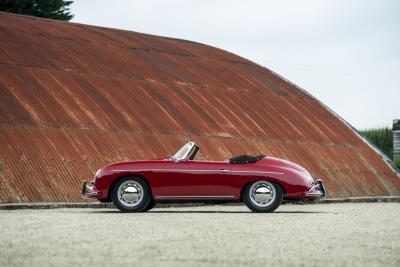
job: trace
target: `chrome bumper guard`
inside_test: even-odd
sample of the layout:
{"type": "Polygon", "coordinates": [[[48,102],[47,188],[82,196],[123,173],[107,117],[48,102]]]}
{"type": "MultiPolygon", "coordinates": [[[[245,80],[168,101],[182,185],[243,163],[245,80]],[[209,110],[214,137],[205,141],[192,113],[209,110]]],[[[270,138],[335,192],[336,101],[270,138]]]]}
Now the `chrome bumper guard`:
{"type": "Polygon", "coordinates": [[[325,197],[326,193],[325,187],[322,180],[318,179],[316,184],[311,187],[308,192],[305,193],[305,196],[308,197],[315,197],[320,198],[325,197]]]}
{"type": "Polygon", "coordinates": [[[96,197],[99,193],[99,192],[94,190],[94,186],[92,185],[88,185],[88,184],[87,180],[84,180],[82,186],[82,197],[85,198],[96,197]]]}

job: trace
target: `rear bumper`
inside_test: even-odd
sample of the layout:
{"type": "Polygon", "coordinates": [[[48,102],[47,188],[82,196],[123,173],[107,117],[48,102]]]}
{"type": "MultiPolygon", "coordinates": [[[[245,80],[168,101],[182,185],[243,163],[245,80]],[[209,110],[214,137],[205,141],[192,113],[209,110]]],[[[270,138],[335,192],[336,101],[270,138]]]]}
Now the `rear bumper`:
{"type": "Polygon", "coordinates": [[[94,189],[94,186],[91,184],[90,186],[86,180],[84,180],[82,186],[82,197],[85,198],[95,198],[99,196],[100,192],[94,189]]]}
{"type": "Polygon", "coordinates": [[[306,192],[304,192],[304,197],[307,199],[313,200],[317,200],[321,198],[325,197],[326,193],[325,187],[322,180],[317,180],[315,184],[306,192]]]}

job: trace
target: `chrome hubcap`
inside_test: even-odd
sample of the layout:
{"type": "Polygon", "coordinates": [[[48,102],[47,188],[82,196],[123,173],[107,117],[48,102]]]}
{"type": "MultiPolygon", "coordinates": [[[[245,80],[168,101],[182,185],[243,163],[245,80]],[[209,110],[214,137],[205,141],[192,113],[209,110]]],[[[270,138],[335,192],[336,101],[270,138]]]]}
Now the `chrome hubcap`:
{"type": "Polygon", "coordinates": [[[142,201],[143,197],[143,189],[141,185],[137,182],[132,180],[128,180],[130,181],[126,181],[119,186],[118,191],[118,198],[120,202],[124,205],[128,207],[133,207],[137,205],[142,201]]]}
{"type": "Polygon", "coordinates": [[[274,201],[276,196],[276,192],[275,188],[270,182],[266,181],[256,181],[250,188],[249,192],[250,196],[250,200],[256,205],[260,207],[266,207],[270,205],[274,201]]]}

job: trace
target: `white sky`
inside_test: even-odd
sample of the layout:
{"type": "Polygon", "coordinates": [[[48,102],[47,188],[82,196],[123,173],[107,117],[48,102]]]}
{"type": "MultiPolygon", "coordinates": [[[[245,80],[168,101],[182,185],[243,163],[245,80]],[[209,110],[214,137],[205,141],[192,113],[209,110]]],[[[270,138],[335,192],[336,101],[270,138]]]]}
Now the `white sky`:
{"type": "Polygon", "coordinates": [[[239,1],[231,0],[135,0],[75,0],[71,10],[75,16],[73,22],[123,29],[152,34],[185,39],[211,45],[234,53],[258,63],[278,73],[308,91],[358,129],[369,127],[390,126],[394,118],[400,118],[400,1],[394,0],[279,0],[274,1],[266,0],[239,1]]]}

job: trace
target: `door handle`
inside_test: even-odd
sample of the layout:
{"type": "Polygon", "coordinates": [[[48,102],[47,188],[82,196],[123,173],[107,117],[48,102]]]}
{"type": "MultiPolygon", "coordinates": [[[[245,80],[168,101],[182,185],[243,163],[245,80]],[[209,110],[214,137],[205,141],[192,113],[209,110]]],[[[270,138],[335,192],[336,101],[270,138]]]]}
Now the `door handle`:
{"type": "Polygon", "coordinates": [[[221,169],[220,171],[225,173],[230,171],[226,169],[221,169]]]}

